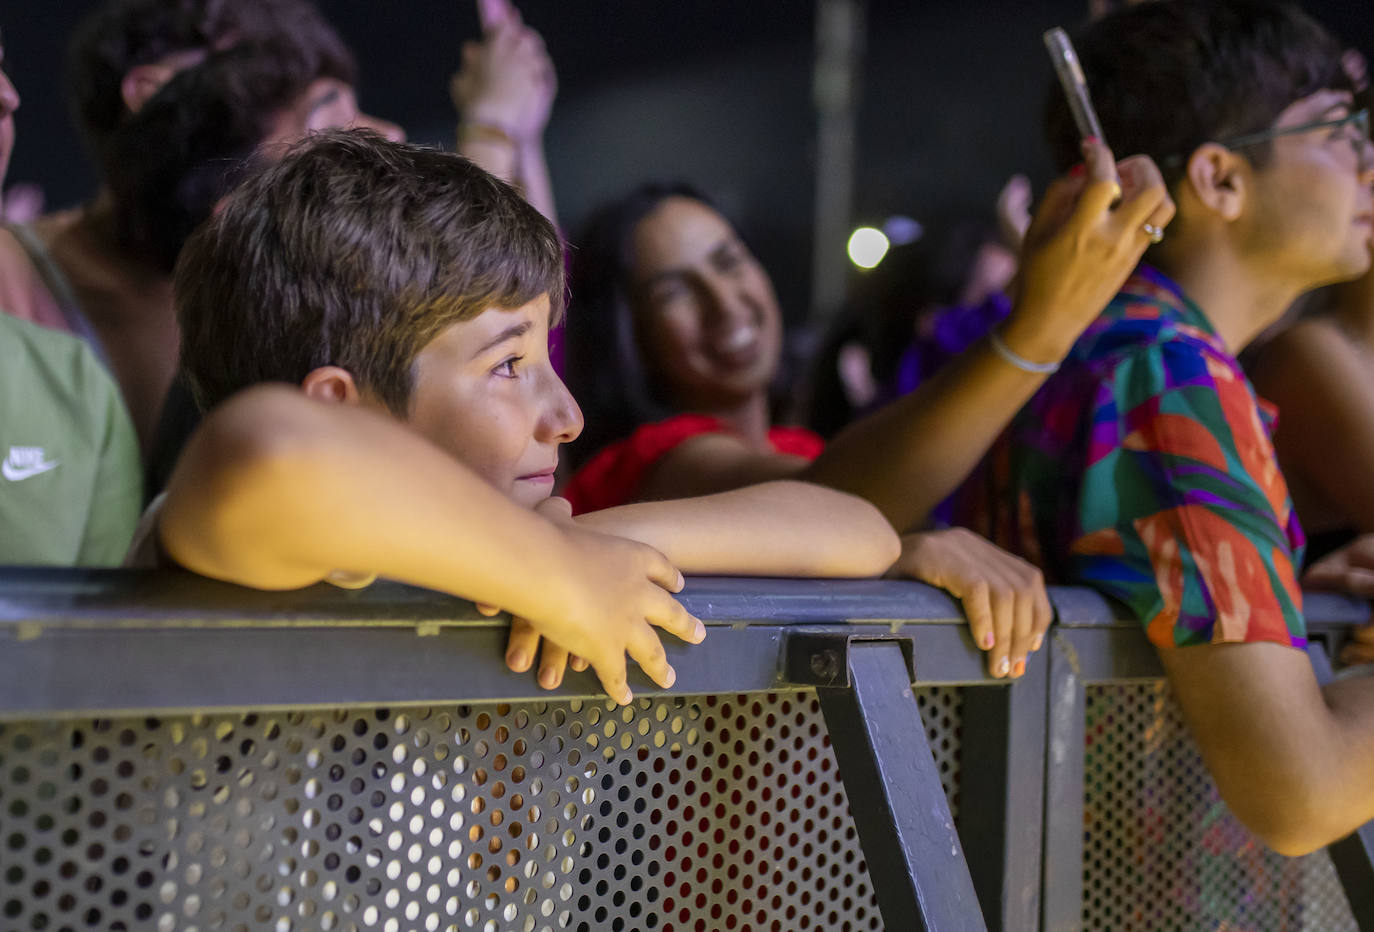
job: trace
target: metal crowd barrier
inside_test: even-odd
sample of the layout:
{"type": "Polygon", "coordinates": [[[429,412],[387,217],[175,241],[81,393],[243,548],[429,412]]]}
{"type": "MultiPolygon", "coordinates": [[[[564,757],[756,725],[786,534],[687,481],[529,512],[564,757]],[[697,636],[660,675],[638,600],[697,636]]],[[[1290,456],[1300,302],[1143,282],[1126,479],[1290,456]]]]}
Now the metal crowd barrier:
{"type": "MultiPolygon", "coordinates": [[[[503,668],[505,625],[458,600],[399,585],[260,594],[172,572],[0,570],[0,930],[526,930],[1283,929],[1374,928],[1370,838],[1360,835],[1307,859],[1282,859],[1259,848],[1226,814],[1179,724],[1146,641],[1090,592],[1057,590],[1054,636],[1015,684],[988,679],[956,604],[936,590],[906,582],[691,579],[682,599],[710,628],[703,646],[667,645],[679,679],[670,692],[632,676],[637,699],[624,710],[604,700],[590,674],[573,674],[552,694],[503,668]]],[[[1313,598],[1314,640],[1333,642],[1368,613],[1362,602],[1313,598]]]]}

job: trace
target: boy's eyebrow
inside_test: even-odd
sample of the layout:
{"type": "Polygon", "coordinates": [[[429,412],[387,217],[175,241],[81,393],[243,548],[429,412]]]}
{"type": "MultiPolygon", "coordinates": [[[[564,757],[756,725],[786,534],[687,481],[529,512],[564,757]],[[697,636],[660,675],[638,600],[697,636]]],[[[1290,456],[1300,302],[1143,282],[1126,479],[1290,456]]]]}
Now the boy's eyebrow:
{"type": "Polygon", "coordinates": [[[473,358],[480,356],[506,341],[523,336],[532,326],[532,322],[525,321],[511,326],[504,330],[493,339],[481,347],[473,354],[473,358]]]}

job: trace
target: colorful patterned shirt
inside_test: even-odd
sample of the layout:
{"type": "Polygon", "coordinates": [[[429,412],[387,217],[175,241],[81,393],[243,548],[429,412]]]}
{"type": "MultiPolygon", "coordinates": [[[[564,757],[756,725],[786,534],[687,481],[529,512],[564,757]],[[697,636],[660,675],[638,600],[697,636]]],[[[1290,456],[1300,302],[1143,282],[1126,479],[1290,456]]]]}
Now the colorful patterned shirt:
{"type": "Polygon", "coordinates": [[[1052,581],[1088,585],[1126,604],[1158,647],[1263,640],[1302,648],[1307,642],[1296,568],[1301,566],[1304,539],[1270,440],[1276,413],[1255,391],[1200,309],[1163,275],[1143,265],[1075,346],[1061,368],[1022,411],[992,455],[979,487],[967,490],[983,499],[970,513],[971,494],[963,499],[964,516],[991,538],[1039,563],[1052,581]]]}

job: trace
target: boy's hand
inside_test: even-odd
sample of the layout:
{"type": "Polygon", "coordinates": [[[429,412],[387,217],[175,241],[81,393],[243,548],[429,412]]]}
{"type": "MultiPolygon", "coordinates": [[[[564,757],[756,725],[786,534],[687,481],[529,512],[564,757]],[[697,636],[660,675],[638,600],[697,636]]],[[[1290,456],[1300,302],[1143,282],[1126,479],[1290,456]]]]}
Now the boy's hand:
{"type": "Polygon", "coordinates": [[[563,499],[551,499],[535,509],[553,520],[567,537],[567,568],[553,579],[547,589],[557,596],[558,582],[566,585],[561,596],[550,600],[551,610],[536,618],[533,613],[515,620],[507,652],[508,667],[521,673],[530,666],[539,637],[544,639],[540,684],[548,688],[558,685],[570,655],[574,655],[574,669],[594,668],[609,696],[625,705],[633,698],[626,682],[625,653],[637,661],[651,679],[668,689],[676,678],[652,626],[658,626],[691,643],[699,643],[705,635],[705,627],[668,594],[682,589],[683,578],[661,553],[637,542],[580,529],[572,522],[567,504],[563,499]]]}
{"type": "Polygon", "coordinates": [[[637,542],[567,526],[561,528],[567,539],[566,562],[546,580],[551,610],[541,617],[527,616],[529,623],[545,638],[590,662],[610,697],[624,705],[633,698],[626,681],[626,654],[633,658],[653,681],[668,689],[677,678],[652,627],[659,627],[693,644],[705,638],[705,627],[669,594],[682,590],[684,578],[660,552],[637,542]]]}
{"type": "MultiPolygon", "coordinates": [[[[512,621],[506,655],[507,666],[514,672],[523,673],[529,669],[536,652],[540,652],[540,669],[536,680],[544,689],[553,689],[561,684],[565,670],[569,665],[576,672],[585,671],[590,666],[584,658],[571,654],[549,641],[544,641],[541,653],[540,649],[541,637],[531,624],[523,618],[515,617],[512,621]]],[[[556,523],[573,525],[570,501],[563,498],[552,496],[535,506],[535,511],[556,523]]],[[[500,612],[499,607],[479,604],[478,608],[483,614],[494,615],[500,612]]]]}
{"type": "Polygon", "coordinates": [[[975,643],[986,652],[989,675],[1018,677],[1024,673],[1027,654],[1040,648],[1053,615],[1041,572],[1031,564],[999,548],[965,528],[952,528],[944,530],[912,533],[902,536],[902,554],[887,575],[916,579],[946,590],[962,602],[975,643]]]}
{"type": "Polygon", "coordinates": [[[1176,210],[1157,166],[1146,156],[1133,156],[1115,164],[1111,152],[1098,142],[1084,142],[1085,170],[1051,184],[1026,233],[1021,258],[1016,309],[1003,327],[1002,336],[1012,350],[1034,362],[1053,362],[1063,357],[1079,335],[1115,295],[1153,240],[1148,228],[1163,231],[1176,210]]]}

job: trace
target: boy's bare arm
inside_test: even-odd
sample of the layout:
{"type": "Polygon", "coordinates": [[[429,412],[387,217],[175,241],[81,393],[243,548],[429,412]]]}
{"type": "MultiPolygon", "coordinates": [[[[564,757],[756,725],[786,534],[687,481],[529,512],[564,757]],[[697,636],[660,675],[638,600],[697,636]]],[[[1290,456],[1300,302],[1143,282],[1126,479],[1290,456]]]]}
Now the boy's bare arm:
{"type": "Polygon", "coordinates": [[[898,557],[901,544],[892,528],[875,507],[860,498],[808,483],[780,480],[700,497],[627,505],[579,516],[578,525],[648,544],[666,555],[683,573],[696,574],[814,577],[870,577],[884,573],[898,557]]]}
{"type": "Polygon", "coordinates": [[[1272,643],[1208,645],[1160,650],[1160,656],[1181,709],[1225,801],[1240,820],[1274,850],[1287,855],[1302,855],[1343,837],[1374,817],[1374,678],[1357,678],[1319,687],[1308,658],[1302,651],[1272,643]]]}
{"type": "Polygon", "coordinates": [[[259,588],[291,588],[317,582],[334,570],[372,573],[496,605],[525,617],[542,633],[591,661],[611,697],[628,702],[624,657],[627,652],[662,686],[675,678],[651,624],[696,642],[705,631],[669,594],[681,586],[681,574],[659,553],[636,543],[555,524],[514,503],[447,454],[389,418],[353,405],[318,403],[292,387],[264,386],[245,391],[212,413],[188,445],[171,479],[157,534],[168,554],[180,564],[201,574],[259,588]]]}

